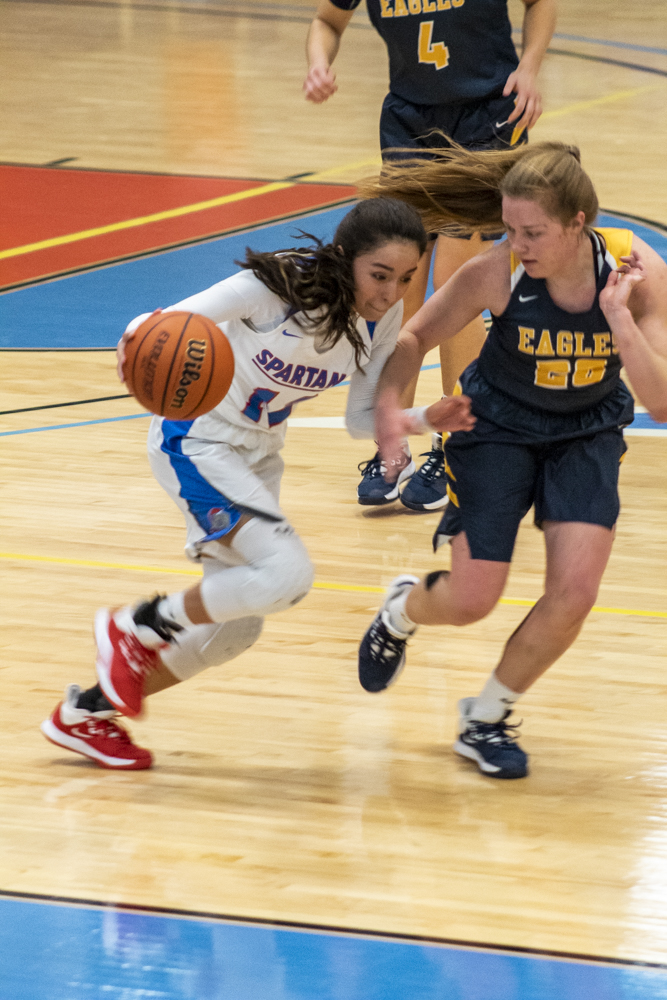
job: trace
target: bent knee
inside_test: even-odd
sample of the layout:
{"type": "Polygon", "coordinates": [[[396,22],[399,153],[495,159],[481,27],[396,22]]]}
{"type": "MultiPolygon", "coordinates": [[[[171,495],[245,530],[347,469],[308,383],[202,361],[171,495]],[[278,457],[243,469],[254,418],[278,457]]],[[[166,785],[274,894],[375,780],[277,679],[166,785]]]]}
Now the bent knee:
{"type": "Polygon", "coordinates": [[[457,626],[464,626],[472,624],[485,618],[493,609],[497,603],[498,599],[494,597],[486,600],[482,599],[472,600],[450,607],[449,612],[448,623],[457,626]]]}
{"type": "Polygon", "coordinates": [[[545,595],[554,606],[564,623],[575,624],[584,620],[590,612],[595,604],[598,594],[598,581],[577,580],[572,581],[552,592],[548,588],[545,595]]]}
{"type": "Polygon", "coordinates": [[[298,538],[294,535],[294,544],[286,551],[274,553],[254,566],[256,592],[258,603],[271,613],[288,609],[301,601],[307,594],[311,588],[314,580],[315,570],[305,548],[298,538]]]}

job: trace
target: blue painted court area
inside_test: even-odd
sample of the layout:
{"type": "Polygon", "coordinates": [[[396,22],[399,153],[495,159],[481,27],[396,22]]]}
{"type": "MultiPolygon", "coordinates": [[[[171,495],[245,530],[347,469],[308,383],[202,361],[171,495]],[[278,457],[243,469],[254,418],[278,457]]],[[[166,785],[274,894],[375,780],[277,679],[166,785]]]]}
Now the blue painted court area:
{"type": "MultiPolygon", "coordinates": [[[[234,260],[244,258],[247,244],[258,250],[274,250],[297,245],[298,230],[304,229],[326,241],[331,239],[338,223],[350,208],[346,206],[285,223],[277,224],[207,242],[101,268],[0,295],[0,348],[60,349],[113,348],[128,321],[140,313],[171,304],[228,276],[237,270],[234,260]]],[[[611,216],[600,215],[600,226],[631,228],[667,260],[667,236],[655,230],[611,216]]]]}
{"type": "Polygon", "coordinates": [[[617,965],[607,965],[356,936],[119,911],[106,908],[88,908],[0,898],[0,996],[5,1000],[96,1000],[100,998],[175,1000],[667,1000],[667,970],[617,965]]]}
{"type": "Polygon", "coordinates": [[[281,249],[299,245],[298,232],[303,229],[326,241],[331,239],[339,221],[350,208],[346,206],[292,221],[117,264],[6,293],[0,297],[0,348],[62,349],[107,348],[114,347],[128,322],[138,314],[174,303],[227,277],[239,270],[233,261],[244,258],[246,245],[260,251],[281,249]]]}

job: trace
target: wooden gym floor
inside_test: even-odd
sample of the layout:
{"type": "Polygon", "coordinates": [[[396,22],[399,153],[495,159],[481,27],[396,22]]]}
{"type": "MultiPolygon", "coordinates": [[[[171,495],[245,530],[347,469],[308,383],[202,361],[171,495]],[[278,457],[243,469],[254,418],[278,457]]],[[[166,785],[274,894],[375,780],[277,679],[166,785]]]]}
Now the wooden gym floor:
{"type": "MultiPolygon", "coordinates": [[[[665,657],[667,614],[667,481],[665,432],[643,420],[622,469],[623,514],[599,601],[578,642],[521,703],[523,743],[532,756],[532,774],[525,782],[493,783],[450,752],[458,698],[478,690],[507,637],[541,591],[542,538],[526,519],[504,601],[487,620],[471,628],[422,630],[411,646],[408,667],[395,689],[373,698],[357,687],[355,650],[387,584],[398,571],[425,572],[445,564],[429,552],[437,515],[416,516],[397,505],[373,512],[356,505],[357,463],[371,456],[367,443],[349,440],[340,426],[344,388],[300,409],[287,435],[283,504],[317,563],[317,585],[302,605],[269,621],[258,644],[232,663],[155,697],[132,735],[155,752],[155,769],[133,774],[108,773],[45,742],[38,728],[70,681],[93,682],[92,617],[96,607],[187,585],[195,572],[183,557],[181,518],[151,478],[143,451],[147,422],[115,380],[111,347],[124,319],[164,301],[160,271],[199,252],[196,246],[148,258],[146,252],[250,227],[218,244],[228,266],[244,245],[281,246],[296,226],[328,232],[355,182],[377,163],[377,118],[387,79],[383,47],[360,10],[347,31],[338,62],[339,93],[324,107],[307,106],[300,94],[308,3],[127,1],[3,2],[0,36],[4,114],[0,129],[1,180],[11,183],[0,233],[3,400],[2,413],[2,724],[0,896],[104,903],[407,936],[667,967],[667,747],[665,657]],[[279,191],[197,213],[170,211],[298,176],[279,191]],[[147,174],[183,175],[175,193],[147,193],[147,174]],[[17,167],[47,167],[18,194],[17,167]],[[89,207],[82,197],[91,176],[105,179],[89,207]],[[63,239],[105,225],[112,234],[63,239]],[[119,224],[139,218],[130,238],[119,224]],[[116,266],[78,273],[113,258],[116,266]],[[274,222],[309,211],[303,222],[274,222]],[[107,193],[123,189],[112,211],[107,193]]],[[[667,200],[664,178],[667,42],[660,0],[636,0],[631,6],[563,0],[558,29],[542,73],[545,113],[532,136],[577,142],[608,213],[637,216],[666,246],[667,200]]],[[[469,991],[378,993],[384,997],[579,997],[558,979],[533,993],[497,986],[478,994],[472,970],[469,991]]],[[[375,996],[319,989],[312,993],[248,988],[247,997],[375,996]]],[[[650,984],[605,996],[667,997],[666,976],[656,973],[650,984]]],[[[438,371],[430,366],[420,380],[419,400],[438,396],[438,371]]],[[[182,263],[177,277],[199,288],[201,263],[182,263]]],[[[163,996],[245,996],[246,992],[177,992],[163,996]]],[[[71,986],[62,998],[98,996],[71,986]]]]}

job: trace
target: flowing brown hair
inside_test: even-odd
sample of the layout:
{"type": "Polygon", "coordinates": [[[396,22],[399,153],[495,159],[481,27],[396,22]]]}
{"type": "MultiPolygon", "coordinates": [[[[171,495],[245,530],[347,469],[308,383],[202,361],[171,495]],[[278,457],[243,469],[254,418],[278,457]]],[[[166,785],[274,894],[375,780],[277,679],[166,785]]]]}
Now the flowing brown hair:
{"type": "MultiPolygon", "coordinates": [[[[581,166],[579,148],[558,142],[542,142],[504,150],[472,151],[453,143],[447,147],[431,149],[424,155],[386,163],[379,177],[362,182],[359,187],[362,197],[392,197],[407,203],[418,211],[427,230],[434,232],[448,231],[493,233],[503,229],[502,212],[502,195],[538,201],[548,214],[567,225],[579,211],[584,211],[586,226],[591,226],[598,212],[598,200],[592,182],[581,166]]],[[[402,155],[411,151],[401,150],[402,155]]]]}
{"type": "Polygon", "coordinates": [[[259,252],[246,248],[246,260],[234,262],[240,266],[252,270],[258,279],[292,308],[294,320],[308,333],[321,335],[324,349],[332,347],[345,336],[354,349],[357,367],[366,351],[363,341],[357,330],[355,304],[356,292],[353,270],[354,259],[392,241],[414,243],[421,257],[426,247],[427,237],[418,213],[414,209],[398,200],[377,196],[372,199],[358,202],[344,217],[338,225],[331,243],[325,244],[315,236],[302,231],[300,236],[311,241],[311,246],[271,252],[259,252]]]}

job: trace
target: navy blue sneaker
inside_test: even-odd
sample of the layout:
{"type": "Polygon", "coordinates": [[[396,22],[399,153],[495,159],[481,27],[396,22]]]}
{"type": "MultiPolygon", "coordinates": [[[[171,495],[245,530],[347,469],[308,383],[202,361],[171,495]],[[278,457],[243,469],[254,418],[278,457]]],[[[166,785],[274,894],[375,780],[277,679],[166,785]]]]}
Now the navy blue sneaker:
{"type": "Polygon", "coordinates": [[[389,601],[400,593],[403,588],[413,586],[419,582],[419,578],[405,574],[396,578],[389,586],[384,602],[366,633],[360,645],[358,667],[360,684],[365,690],[374,693],[384,690],[396,680],[405,665],[406,657],[405,649],[407,641],[414,632],[406,633],[398,632],[390,626],[387,605],[389,601]]]}
{"type": "Polygon", "coordinates": [[[470,715],[476,699],[473,697],[461,699],[458,704],[460,713],[460,732],[453,749],[459,754],[476,762],[481,771],[487,776],[503,779],[512,779],[525,777],[528,773],[528,756],[515,741],[514,734],[520,724],[512,725],[506,721],[512,710],[507,711],[500,722],[490,723],[470,719],[470,715]]]}
{"type": "Polygon", "coordinates": [[[448,504],[447,479],[445,472],[445,460],[442,437],[440,434],[433,434],[431,451],[423,453],[426,457],[424,462],[417,472],[413,475],[401,494],[400,499],[402,504],[412,510],[425,512],[443,509],[448,504]]]}
{"type": "Polygon", "coordinates": [[[409,452],[405,453],[405,463],[400,470],[396,479],[391,482],[385,479],[387,469],[378,451],[370,461],[360,463],[358,467],[363,476],[358,488],[358,503],[364,505],[383,505],[395,501],[399,496],[399,486],[412,476],[417,469],[409,452]]]}

